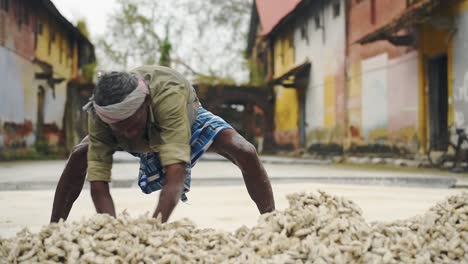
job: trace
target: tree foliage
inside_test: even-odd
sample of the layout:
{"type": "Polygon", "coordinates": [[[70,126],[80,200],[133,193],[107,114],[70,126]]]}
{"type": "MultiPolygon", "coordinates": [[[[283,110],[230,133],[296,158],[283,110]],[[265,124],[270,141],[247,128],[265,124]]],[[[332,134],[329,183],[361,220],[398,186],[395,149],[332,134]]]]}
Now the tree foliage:
{"type": "MultiPolygon", "coordinates": [[[[88,82],[92,82],[95,75],[97,66],[97,62],[95,62],[83,66],[82,69],[82,75],[84,79],[88,82]]],[[[76,26],[81,33],[87,38],[91,41],[90,36],[86,20],[82,19],[81,19],[77,21],[76,26]]]]}
{"type": "Polygon", "coordinates": [[[86,20],[85,19],[81,19],[77,21],[76,26],[79,31],[86,37],[87,37],[89,40],[90,36],[86,20]]]}
{"type": "Polygon", "coordinates": [[[232,0],[228,1],[214,0],[195,1],[187,0],[118,0],[118,7],[107,20],[108,32],[98,40],[98,47],[106,62],[106,68],[119,69],[126,69],[143,64],[152,64],[157,63],[174,67],[196,79],[243,80],[247,72],[246,62],[242,55],[245,45],[251,5],[251,0],[232,0]]]}
{"type": "Polygon", "coordinates": [[[161,47],[162,39],[155,28],[156,20],[155,15],[153,11],[157,8],[157,1],[123,0],[118,0],[118,8],[109,18],[107,23],[108,33],[101,37],[98,42],[98,46],[112,65],[113,68],[127,69],[131,65],[136,63],[147,64],[153,64],[159,61],[159,48],[161,47]],[[141,12],[150,4],[149,14],[141,12]]]}

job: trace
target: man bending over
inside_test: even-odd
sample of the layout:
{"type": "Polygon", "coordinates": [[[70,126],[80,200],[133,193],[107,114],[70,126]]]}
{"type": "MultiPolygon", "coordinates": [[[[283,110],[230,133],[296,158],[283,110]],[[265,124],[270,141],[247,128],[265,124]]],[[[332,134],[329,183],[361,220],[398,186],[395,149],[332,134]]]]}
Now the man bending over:
{"type": "Polygon", "coordinates": [[[272,190],[266,171],[261,163],[254,147],[241,136],[225,121],[202,107],[193,88],[187,79],[174,70],[161,66],[143,66],[128,72],[113,72],[105,74],[100,78],[90,101],[84,108],[89,111],[88,126],[88,136],[74,148],[59,181],[55,194],[51,218],[51,222],[56,222],[60,219],[66,220],[74,202],[81,192],[87,172],[87,179],[90,183],[92,200],[98,213],[104,213],[115,216],[115,209],[109,190],[109,183],[111,179],[112,156],[115,151],[122,150],[140,158],[140,166],[138,184],[142,191],[148,194],[161,189],[159,202],[153,216],[161,215],[162,221],[166,222],[180,199],[186,201],[191,181],[191,169],[206,150],[211,149],[232,161],[241,170],[249,194],[261,213],[272,212],[275,208],[272,190]]]}

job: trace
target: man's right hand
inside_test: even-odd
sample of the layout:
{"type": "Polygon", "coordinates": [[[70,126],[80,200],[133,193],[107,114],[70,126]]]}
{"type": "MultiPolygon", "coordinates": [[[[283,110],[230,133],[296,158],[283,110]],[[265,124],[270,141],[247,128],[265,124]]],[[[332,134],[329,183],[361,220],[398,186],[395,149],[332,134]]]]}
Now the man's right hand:
{"type": "Polygon", "coordinates": [[[115,209],[109,188],[109,183],[104,181],[91,181],[90,183],[91,189],[91,193],[92,199],[96,209],[97,213],[102,214],[108,214],[114,217],[116,216],[115,209]]]}

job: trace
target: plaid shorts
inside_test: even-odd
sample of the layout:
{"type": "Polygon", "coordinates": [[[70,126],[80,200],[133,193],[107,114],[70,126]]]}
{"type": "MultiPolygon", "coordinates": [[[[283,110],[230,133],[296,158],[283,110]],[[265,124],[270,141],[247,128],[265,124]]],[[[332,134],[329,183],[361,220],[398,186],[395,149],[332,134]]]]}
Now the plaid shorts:
{"type": "MultiPolygon", "coordinates": [[[[233,129],[225,120],[213,114],[200,106],[198,112],[198,116],[191,128],[191,137],[190,141],[191,149],[191,157],[190,164],[187,164],[186,169],[186,176],[184,184],[184,189],[180,199],[183,201],[187,201],[186,193],[189,192],[191,183],[191,169],[196,163],[202,155],[206,152],[213,142],[218,133],[225,129],[233,129]]],[[[166,172],[160,161],[159,153],[151,152],[149,153],[131,153],[131,154],[140,158],[140,166],[138,180],[138,185],[144,193],[148,194],[162,189],[165,183],[166,176],[166,172]]]]}

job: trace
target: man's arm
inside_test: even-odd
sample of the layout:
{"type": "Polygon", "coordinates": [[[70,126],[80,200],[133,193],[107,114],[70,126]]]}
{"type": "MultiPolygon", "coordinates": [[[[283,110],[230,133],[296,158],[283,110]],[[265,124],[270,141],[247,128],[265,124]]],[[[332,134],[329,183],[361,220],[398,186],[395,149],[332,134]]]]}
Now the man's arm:
{"type": "Polygon", "coordinates": [[[91,193],[92,199],[96,209],[97,213],[102,214],[108,214],[114,217],[116,216],[114,204],[110,193],[109,187],[109,183],[104,181],[92,181],[91,183],[90,181],[91,193]]]}
{"type": "Polygon", "coordinates": [[[158,205],[152,217],[158,217],[158,215],[161,215],[162,222],[166,222],[177,204],[181,196],[184,187],[185,175],[185,163],[177,163],[165,167],[166,171],[166,182],[161,192],[158,205]]]}
{"type": "Polygon", "coordinates": [[[111,132],[109,127],[105,124],[96,116],[90,115],[88,118],[89,142],[87,160],[88,158],[88,175],[87,179],[90,183],[90,190],[93,202],[95,206],[97,213],[106,213],[112,216],[115,216],[115,209],[109,189],[109,183],[111,179],[111,170],[113,161],[112,157],[114,152],[115,139],[111,132]]]}
{"type": "Polygon", "coordinates": [[[181,197],[183,191],[186,174],[185,166],[190,162],[190,125],[187,112],[187,98],[185,88],[175,81],[166,83],[163,91],[158,94],[153,101],[153,109],[160,131],[160,144],[155,146],[155,151],[159,151],[160,160],[166,171],[166,181],[161,191],[159,203],[154,214],[154,218],[161,214],[162,221],[166,222],[181,197]]]}
{"type": "Polygon", "coordinates": [[[68,216],[73,204],[80,194],[86,177],[87,165],[87,156],[89,139],[87,135],[81,143],[74,147],[68,159],[56,188],[53,204],[50,222],[57,222],[61,219],[66,220],[68,216]]]}

